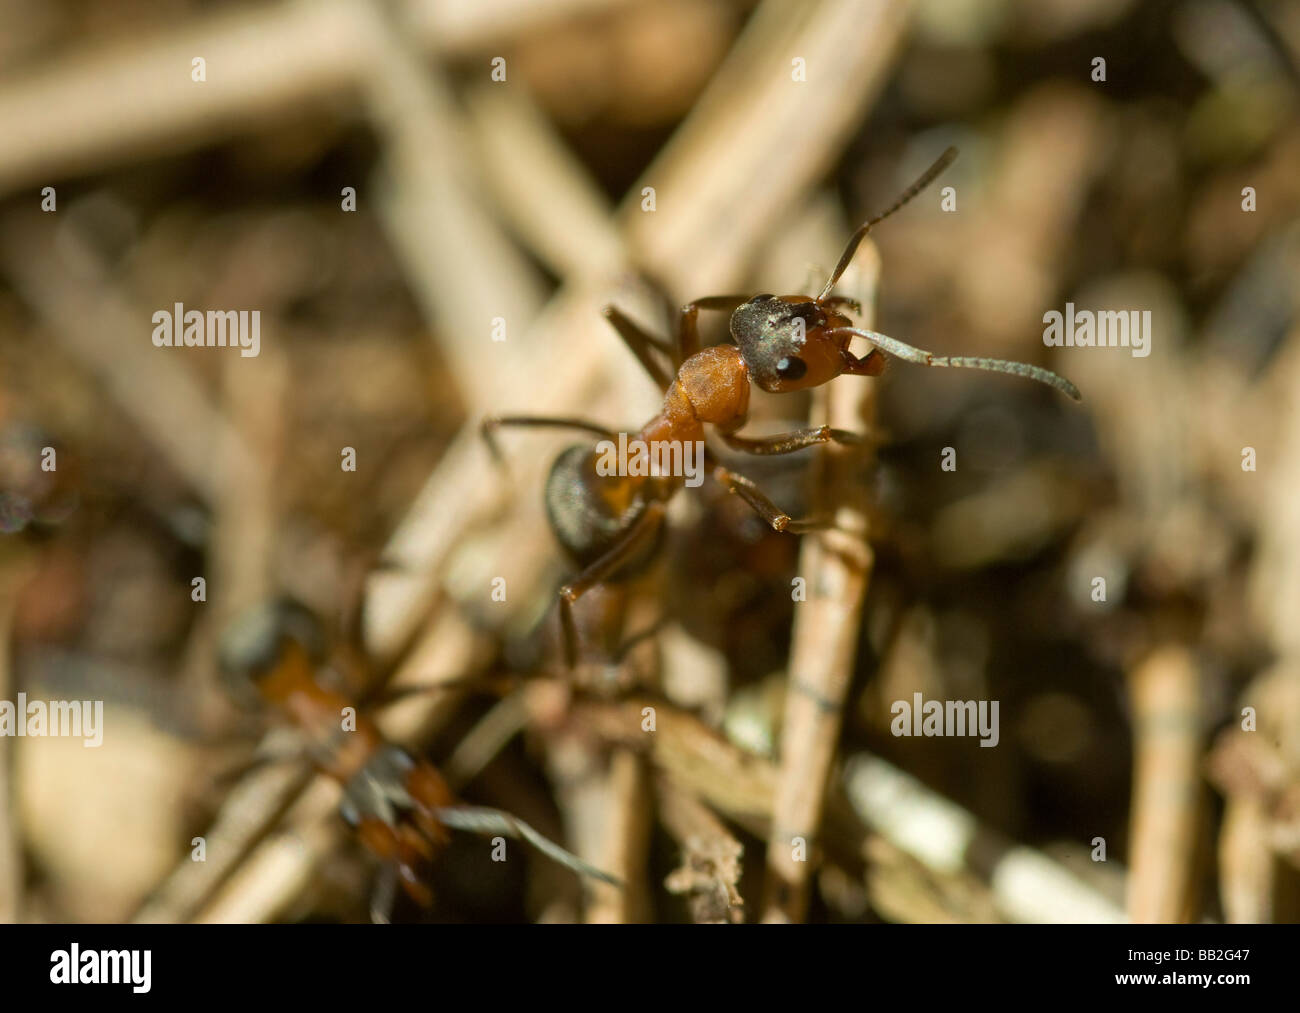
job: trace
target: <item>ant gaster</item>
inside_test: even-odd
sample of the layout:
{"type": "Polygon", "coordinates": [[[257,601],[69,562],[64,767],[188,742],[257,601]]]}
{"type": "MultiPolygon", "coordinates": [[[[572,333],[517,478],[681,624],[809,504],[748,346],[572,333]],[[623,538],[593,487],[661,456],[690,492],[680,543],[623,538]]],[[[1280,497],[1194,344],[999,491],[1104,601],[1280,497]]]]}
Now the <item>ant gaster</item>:
{"type": "MultiPolygon", "coordinates": [[[[1070,381],[1039,366],[991,358],[939,356],[877,332],[858,329],[842,310],[861,311],[856,300],[830,294],[871,228],[907,204],[955,159],[956,149],[950,148],[884,212],[864,222],[852,235],[819,295],[714,296],[697,299],[679,310],[675,348],[653,337],[611,305],[604,313],[664,392],[663,408],[634,438],[648,445],[702,441],[708,424],[735,450],[756,455],[783,454],[818,444],[859,442],[857,435],[826,426],[799,429],[757,439],[738,435],[747,418],[751,384],[774,394],[816,387],[840,375],[877,376],[885,369],[885,355],[928,366],[978,369],[1021,376],[1052,386],[1078,401],[1082,397],[1070,381]],[[701,348],[697,317],[701,310],[731,311],[730,333],[734,343],[701,348]],[[861,358],[848,349],[855,335],[874,346],[861,358]],[[651,349],[670,356],[673,372],[666,371],[651,349]]],[[[576,654],[572,604],[591,588],[643,556],[655,540],[669,499],[684,483],[680,475],[614,476],[597,474],[594,450],[581,455],[572,447],[557,462],[548,479],[546,497],[553,529],[569,555],[585,568],[558,591],[570,667],[576,654]]],[[[707,469],[714,479],[742,498],[776,531],[802,533],[819,525],[792,519],[746,477],[722,466],[706,452],[707,469]]],[[[497,454],[492,435],[497,427],[508,425],[575,428],[612,440],[616,433],[584,419],[514,416],[485,419],[482,432],[497,454]]]]}

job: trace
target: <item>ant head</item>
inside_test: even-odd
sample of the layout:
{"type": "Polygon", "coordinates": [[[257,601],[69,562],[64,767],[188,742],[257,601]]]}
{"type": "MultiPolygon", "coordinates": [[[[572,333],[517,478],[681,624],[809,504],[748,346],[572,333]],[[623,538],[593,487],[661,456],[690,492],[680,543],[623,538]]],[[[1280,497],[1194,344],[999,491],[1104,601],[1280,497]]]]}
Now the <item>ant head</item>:
{"type": "Polygon", "coordinates": [[[404,788],[407,777],[417,764],[401,747],[387,746],[376,752],[359,772],[345,784],[339,811],[349,826],[358,829],[368,822],[380,824],[371,828],[371,832],[378,832],[381,827],[395,827],[398,821],[398,810],[411,802],[404,788]]]}
{"type": "Polygon", "coordinates": [[[738,307],[731,317],[730,328],[754,383],[764,390],[773,393],[789,392],[818,386],[845,371],[848,337],[828,336],[828,330],[849,325],[849,320],[808,296],[777,296],[762,293],[738,307]]]}
{"type": "Polygon", "coordinates": [[[872,227],[894,213],[924,189],[956,156],[956,149],[951,147],[884,212],[865,222],[851,235],[835,268],[818,297],[759,295],[738,307],[731,316],[731,331],[750,373],[750,379],[768,392],[785,392],[815,387],[844,372],[876,376],[883,366],[883,357],[875,353],[859,359],[848,351],[851,320],[829,309],[830,293],[845,271],[861,243],[872,227]]]}
{"type": "Polygon", "coordinates": [[[289,598],[282,598],[254,606],[238,617],[223,633],[219,648],[219,667],[225,683],[240,704],[252,704],[249,691],[263,682],[282,664],[288,654],[294,653],[306,660],[317,660],[324,654],[324,634],[318,619],[308,608],[289,598]]]}

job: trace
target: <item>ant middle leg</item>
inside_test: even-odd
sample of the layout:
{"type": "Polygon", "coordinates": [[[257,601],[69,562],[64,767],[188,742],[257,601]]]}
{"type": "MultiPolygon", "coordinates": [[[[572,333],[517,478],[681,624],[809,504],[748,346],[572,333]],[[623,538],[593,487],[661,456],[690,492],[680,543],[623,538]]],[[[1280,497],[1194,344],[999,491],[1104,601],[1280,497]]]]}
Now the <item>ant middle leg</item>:
{"type": "Polygon", "coordinates": [[[710,472],[714,479],[730,491],[740,496],[767,523],[776,531],[796,534],[825,529],[828,525],[822,520],[795,520],[783,511],[750,479],[713,461],[710,467],[710,472]]]}
{"type": "Polygon", "coordinates": [[[857,445],[863,442],[862,437],[855,433],[824,425],[791,431],[766,437],[748,438],[733,434],[722,434],[723,440],[735,450],[754,455],[775,455],[791,453],[812,446],[833,442],[843,445],[857,445]]]}
{"type": "Polygon", "coordinates": [[[666,503],[657,501],[649,504],[639,518],[604,553],[558,590],[566,666],[570,669],[576,668],[578,634],[572,607],[579,598],[594,586],[606,580],[639,551],[656,533],[666,511],[666,503]]]}

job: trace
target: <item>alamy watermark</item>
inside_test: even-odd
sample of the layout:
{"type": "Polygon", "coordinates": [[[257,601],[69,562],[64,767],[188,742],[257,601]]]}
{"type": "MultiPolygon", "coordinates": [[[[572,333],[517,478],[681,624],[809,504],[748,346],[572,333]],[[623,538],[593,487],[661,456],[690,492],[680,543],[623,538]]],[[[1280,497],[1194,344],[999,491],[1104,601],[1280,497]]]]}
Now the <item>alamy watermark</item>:
{"type": "Polygon", "coordinates": [[[139,994],[148,993],[151,988],[151,950],[114,950],[82,949],[74,941],[67,950],[59,949],[50,954],[51,967],[49,977],[53,984],[124,984],[132,986],[132,992],[139,994]]]}
{"type": "Polygon", "coordinates": [[[891,732],[896,736],[954,737],[979,736],[981,747],[995,747],[1000,740],[999,721],[999,701],[924,700],[921,692],[915,692],[911,703],[905,700],[895,701],[891,706],[892,721],[891,732]]]}
{"type": "Polygon", "coordinates": [[[696,488],[703,483],[704,441],[653,440],[648,442],[639,439],[629,440],[627,433],[619,433],[617,444],[611,440],[602,440],[597,443],[595,469],[599,476],[664,477],[669,476],[684,477],[686,487],[696,488]]]}
{"type": "Polygon", "coordinates": [[[29,737],[79,737],[84,739],[83,745],[88,748],[100,747],[103,740],[103,701],[53,700],[48,702],[41,700],[28,700],[25,692],[18,692],[16,702],[0,699],[0,736],[29,737]]]}
{"type": "Polygon", "coordinates": [[[1043,336],[1044,344],[1050,347],[1129,347],[1133,357],[1147,357],[1151,351],[1151,310],[1111,311],[1075,310],[1073,302],[1067,302],[1064,314],[1056,310],[1049,310],[1042,318],[1046,326],[1043,336]]]}
{"type": "Polygon", "coordinates": [[[260,351],[260,310],[216,311],[185,310],[182,302],[177,302],[171,310],[158,310],[151,317],[153,324],[152,343],[157,347],[238,347],[242,357],[256,357],[260,351]]]}

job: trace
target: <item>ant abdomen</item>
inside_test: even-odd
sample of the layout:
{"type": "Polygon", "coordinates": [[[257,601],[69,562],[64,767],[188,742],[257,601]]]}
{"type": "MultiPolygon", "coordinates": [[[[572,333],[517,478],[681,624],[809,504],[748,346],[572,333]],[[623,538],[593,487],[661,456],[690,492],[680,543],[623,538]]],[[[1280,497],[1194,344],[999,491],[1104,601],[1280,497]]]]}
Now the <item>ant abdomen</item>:
{"type": "MultiPolygon", "coordinates": [[[[641,517],[649,504],[646,485],[623,477],[599,475],[595,466],[596,457],[590,445],[575,444],[562,451],[555,459],[546,482],[545,503],[550,526],[565,552],[582,567],[599,558],[622,539],[641,517]]],[[[619,574],[626,574],[644,566],[654,555],[658,541],[656,537],[650,540],[620,569],[619,574]]]]}

